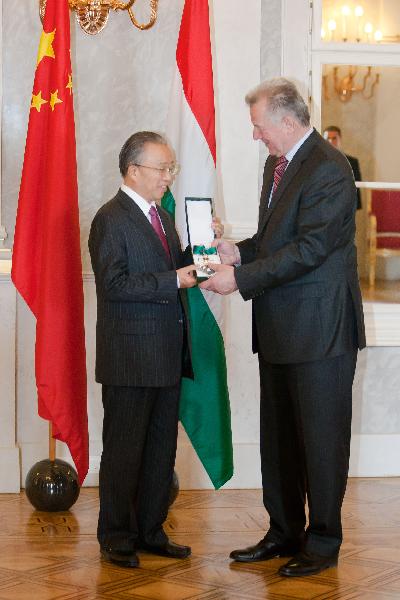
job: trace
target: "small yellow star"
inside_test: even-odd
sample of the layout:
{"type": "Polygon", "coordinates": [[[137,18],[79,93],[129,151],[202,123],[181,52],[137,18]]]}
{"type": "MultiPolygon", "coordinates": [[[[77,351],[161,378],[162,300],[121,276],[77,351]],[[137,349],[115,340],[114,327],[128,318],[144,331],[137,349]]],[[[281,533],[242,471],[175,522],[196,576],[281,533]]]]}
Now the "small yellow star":
{"type": "Polygon", "coordinates": [[[55,105],[63,102],[62,100],[58,98],[58,88],[55,92],[51,93],[50,105],[52,110],[53,111],[54,111],[55,105]]]}
{"type": "Polygon", "coordinates": [[[46,33],[43,29],[41,36],[39,45],[37,61],[37,66],[44,57],[48,57],[55,58],[54,49],[52,45],[55,36],[56,30],[52,31],[54,32],[46,33]]]}
{"type": "Polygon", "coordinates": [[[71,96],[72,92],[72,74],[69,74],[68,77],[68,84],[66,85],[66,89],[69,89],[70,93],[71,96]]]}
{"type": "Polygon", "coordinates": [[[43,100],[41,95],[41,91],[38,91],[40,92],[36,95],[34,94],[33,93],[32,98],[31,108],[35,108],[39,113],[42,105],[49,102],[45,100],[43,100]]]}

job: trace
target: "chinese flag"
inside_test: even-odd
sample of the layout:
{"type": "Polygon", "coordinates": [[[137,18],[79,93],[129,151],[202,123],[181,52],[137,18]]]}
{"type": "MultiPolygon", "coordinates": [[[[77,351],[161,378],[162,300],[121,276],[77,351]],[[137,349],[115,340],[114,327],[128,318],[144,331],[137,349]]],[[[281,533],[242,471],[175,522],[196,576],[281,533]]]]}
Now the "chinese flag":
{"type": "Polygon", "coordinates": [[[52,423],[53,436],[67,444],[76,466],[81,485],[88,471],[88,438],[83,296],[77,185],[76,153],[70,51],[70,29],[68,0],[47,0],[43,30],[40,40],[31,105],[20,191],[13,254],[12,278],[16,287],[36,317],[35,367],[39,415],[52,423]]]}

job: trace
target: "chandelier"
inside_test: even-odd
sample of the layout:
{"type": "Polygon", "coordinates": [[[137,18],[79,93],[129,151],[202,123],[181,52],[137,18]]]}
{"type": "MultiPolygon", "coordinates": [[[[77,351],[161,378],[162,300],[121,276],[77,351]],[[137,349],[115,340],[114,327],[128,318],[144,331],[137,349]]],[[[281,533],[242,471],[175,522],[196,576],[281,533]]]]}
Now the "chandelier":
{"type": "MultiPolygon", "coordinates": [[[[109,17],[109,13],[111,9],[115,11],[120,10],[127,10],[131,21],[134,26],[141,30],[147,30],[153,26],[157,17],[158,0],[150,0],[150,17],[147,23],[140,23],[136,18],[132,8],[136,0],[129,0],[125,2],[117,0],[68,0],[70,8],[75,11],[77,20],[79,25],[87,34],[94,35],[100,32],[106,25],[109,17]]],[[[39,0],[39,11],[40,17],[43,23],[47,0],[39,0]]]]}
{"type": "MultiPolygon", "coordinates": [[[[373,74],[371,66],[366,67],[365,75],[359,72],[363,67],[353,66],[347,66],[347,73],[343,76],[339,76],[339,67],[335,66],[332,71],[333,90],[342,102],[348,102],[352,98],[353,94],[358,94],[365,99],[370,99],[373,97],[375,88],[378,85],[380,76],[379,73],[373,74]]],[[[329,87],[329,77],[327,73],[322,76],[322,85],[324,100],[330,100],[329,87]]]]}
{"type": "Polygon", "coordinates": [[[330,10],[324,11],[323,24],[321,31],[321,37],[324,41],[337,42],[354,42],[375,43],[395,41],[388,36],[384,36],[382,30],[373,21],[361,5],[346,4],[342,5],[335,4],[330,10]]]}

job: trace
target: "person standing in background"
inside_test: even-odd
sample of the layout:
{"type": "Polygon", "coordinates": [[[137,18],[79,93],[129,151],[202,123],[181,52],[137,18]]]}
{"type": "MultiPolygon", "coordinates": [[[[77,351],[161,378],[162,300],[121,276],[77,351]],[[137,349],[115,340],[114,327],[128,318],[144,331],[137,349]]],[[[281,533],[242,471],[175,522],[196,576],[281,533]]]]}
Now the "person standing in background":
{"type": "MultiPolygon", "coordinates": [[[[325,128],[323,134],[324,139],[325,139],[338,149],[342,151],[342,136],[340,128],[332,125],[325,128]]],[[[349,162],[352,169],[355,181],[362,181],[361,171],[360,170],[359,161],[357,158],[347,154],[344,154],[349,162]]],[[[361,195],[360,189],[357,188],[357,208],[358,210],[362,208],[361,195]]]]}

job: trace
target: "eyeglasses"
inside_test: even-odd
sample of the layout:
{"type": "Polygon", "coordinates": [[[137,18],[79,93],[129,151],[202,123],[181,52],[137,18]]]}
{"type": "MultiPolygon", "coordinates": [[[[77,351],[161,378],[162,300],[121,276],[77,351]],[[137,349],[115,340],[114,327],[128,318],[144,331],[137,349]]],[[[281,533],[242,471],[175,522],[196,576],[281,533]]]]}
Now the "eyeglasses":
{"type": "Polygon", "coordinates": [[[158,167],[141,164],[137,163],[132,163],[136,166],[155,170],[166,175],[171,175],[169,176],[174,177],[179,173],[180,169],[180,165],[179,164],[175,164],[171,166],[162,167],[158,167]]]}

